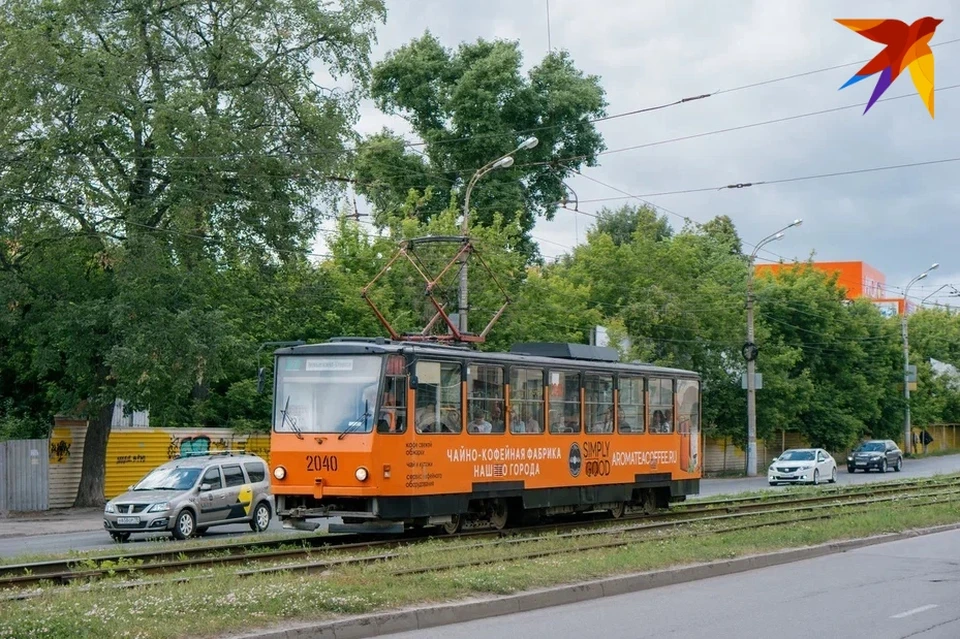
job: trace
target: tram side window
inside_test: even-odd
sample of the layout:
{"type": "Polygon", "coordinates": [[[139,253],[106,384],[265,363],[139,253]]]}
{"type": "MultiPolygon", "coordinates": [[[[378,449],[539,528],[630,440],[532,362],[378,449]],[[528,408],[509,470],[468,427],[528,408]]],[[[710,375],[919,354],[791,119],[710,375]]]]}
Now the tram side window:
{"type": "Polygon", "coordinates": [[[407,382],[404,357],[400,355],[390,355],[387,359],[387,368],[381,400],[381,408],[377,423],[377,433],[404,433],[406,426],[406,404],[407,382]]]}
{"type": "Polygon", "coordinates": [[[549,405],[550,433],[580,433],[580,382],[578,373],[560,371],[550,371],[550,388],[549,405]]]}
{"type": "Polygon", "coordinates": [[[417,433],[461,433],[461,364],[452,362],[439,362],[419,361],[416,368],[418,381],[416,396],[415,424],[417,433]]]}
{"type": "Polygon", "coordinates": [[[651,378],[649,382],[650,408],[650,433],[674,433],[673,406],[673,379],[651,378]]]}
{"type": "Polygon", "coordinates": [[[621,376],[619,380],[618,393],[618,420],[620,433],[636,434],[644,432],[644,386],[642,377],[631,377],[621,376]]]}
{"type": "Polygon", "coordinates": [[[479,364],[470,364],[467,370],[467,394],[469,407],[467,429],[471,433],[505,433],[505,425],[503,367],[479,364]]]}
{"type": "Polygon", "coordinates": [[[511,433],[522,434],[543,433],[543,398],[544,378],[543,371],[539,369],[532,369],[512,368],[510,376],[510,401],[511,405],[510,426],[511,433]]]}
{"type": "Polygon", "coordinates": [[[613,433],[613,378],[609,375],[586,374],[584,378],[585,409],[585,419],[586,433],[613,433]]]}

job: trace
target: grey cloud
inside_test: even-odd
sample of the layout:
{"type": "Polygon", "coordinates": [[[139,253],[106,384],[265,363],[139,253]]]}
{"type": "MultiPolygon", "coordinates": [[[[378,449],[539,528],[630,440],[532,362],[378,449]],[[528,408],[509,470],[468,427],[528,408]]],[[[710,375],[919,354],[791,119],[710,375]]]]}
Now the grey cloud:
{"type": "MultiPolygon", "coordinates": [[[[931,1],[915,7],[889,1],[827,2],[707,1],[550,0],[552,44],[569,50],[582,70],[602,76],[612,113],[872,57],[881,47],[834,22],[834,18],[898,18],[908,22],[927,14],[944,18],[932,44],[960,37],[960,8],[947,0],[931,1]]],[[[746,242],[755,241],[798,216],[806,222],[770,249],[783,257],[804,259],[812,251],[825,260],[864,260],[884,273],[890,286],[901,286],[936,259],[943,263],[936,279],[930,276],[924,296],[945,282],[960,285],[960,263],[950,263],[959,226],[956,164],[744,189],[656,198],[652,201],[701,222],[719,213],[731,216],[746,242]]],[[[960,89],[936,94],[936,119],[931,121],[906,72],[884,96],[912,94],[904,99],[876,104],[865,117],[859,108],[784,123],[603,156],[586,174],[635,194],[712,186],[738,181],[776,179],[960,155],[960,89]]],[[[839,92],[838,88],[859,68],[854,66],[717,96],[699,102],[600,124],[610,149],[867,101],[876,82],[873,78],[839,92]]],[[[392,1],[373,58],[377,59],[429,29],[451,48],[466,39],[505,37],[521,41],[527,65],[537,64],[547,49],[545,0],[506,0],[478,3],[468,0],[392,1]]],[[[592,218],[560,210],[553,222],[540,221],[534,231],[544,254],[554,255],[584,239],[592,218]]],[[[937,87],[960,83],[960,43],[935,48],[937,87]]],[[[403,122],[377,113],[366,104],[358,128],[367,133],[387,125],[409,134],[403,122]]],[[[617,192],[578,177],[570,182],[582,199],[618,196],[617,192]]],[[[601,203],[580,207],[595,213],[601,203]]],[[[683,221],[671,215],[671,223],[679,229],[683,221]]]]}

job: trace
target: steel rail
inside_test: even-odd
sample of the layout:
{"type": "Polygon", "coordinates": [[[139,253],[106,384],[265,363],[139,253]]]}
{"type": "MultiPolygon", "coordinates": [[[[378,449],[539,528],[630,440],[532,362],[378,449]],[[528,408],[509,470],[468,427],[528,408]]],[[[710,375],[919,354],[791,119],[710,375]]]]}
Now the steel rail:
{"type": "MultiPolygon", "coordinates": [[[[345,535],[338,537],[298,537],[282,540],[177,549],[105,557],[75,558],[27,564],[0,566],[0,587],[36,585],[45,582],[61,584],[107,576],[136,573],[147,574],[162,573],[229,564],[312,556],[317,552],[343,551],[397,548],[407,543],[434,536],[419,531],[414,535],[362,541],[356,541],[357,535],[345,535]],[[293,544],[300,543],[298,548],[281,548],[293,544]]],[[[698,504],[648,515],[628,516],[590,521],[555,523],[503,530],[476,530],[445,537],[450,539],[491,538],[495,540],[535,541],[541,538],[529,534],[584,529],[563,535],[610,534],[618,529],[609,527],[631,521],[645,522],[629,527],[637,530],[661,528],[736,516],[793,511],[819,504],[849,503],[859,497],[892,494],[896,497],[938,488],[960,487],[960,478],[955,477],[948,481],[925,481],[881,486],[873,490],[850,490],[800,497],[792,495],[749,502],[740,499],[716,500],[707,505],[698,504]],[[729,515],[710,516],[725,510],[729,515]]],[[[303,566],[331,566],[330,561],[344,563],[340,559],[304,563],[303,566]]],[[[268,572],[272,569],[246,571],[251,574],[268,572]]]]}

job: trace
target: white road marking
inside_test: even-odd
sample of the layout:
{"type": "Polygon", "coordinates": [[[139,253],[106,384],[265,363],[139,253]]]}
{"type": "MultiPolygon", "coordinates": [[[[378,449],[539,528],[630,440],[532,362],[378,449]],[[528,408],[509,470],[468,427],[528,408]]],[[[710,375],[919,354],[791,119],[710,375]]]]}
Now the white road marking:
{"type": "Polygon", "coordinates": [[[897,619],[906,617],[938,607],[936,604],[929,604],[924,606],[919,607],[900,613],[891,616],[891,618],[897,619]]]}

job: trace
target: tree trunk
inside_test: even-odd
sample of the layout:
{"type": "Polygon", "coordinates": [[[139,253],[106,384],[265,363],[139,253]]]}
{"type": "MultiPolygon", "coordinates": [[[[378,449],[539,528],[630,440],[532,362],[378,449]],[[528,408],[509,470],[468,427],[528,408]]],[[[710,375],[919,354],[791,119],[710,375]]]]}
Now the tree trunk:
{"type": "Polygon", "coordinates": [[[84,443],[81,476],[74,507],[88,507],[101,506],[105,503],[104,490],[105,464],[107,443],[110,431],[114,407],[112,402],[96,411],[89,421],[84,443]]]}

